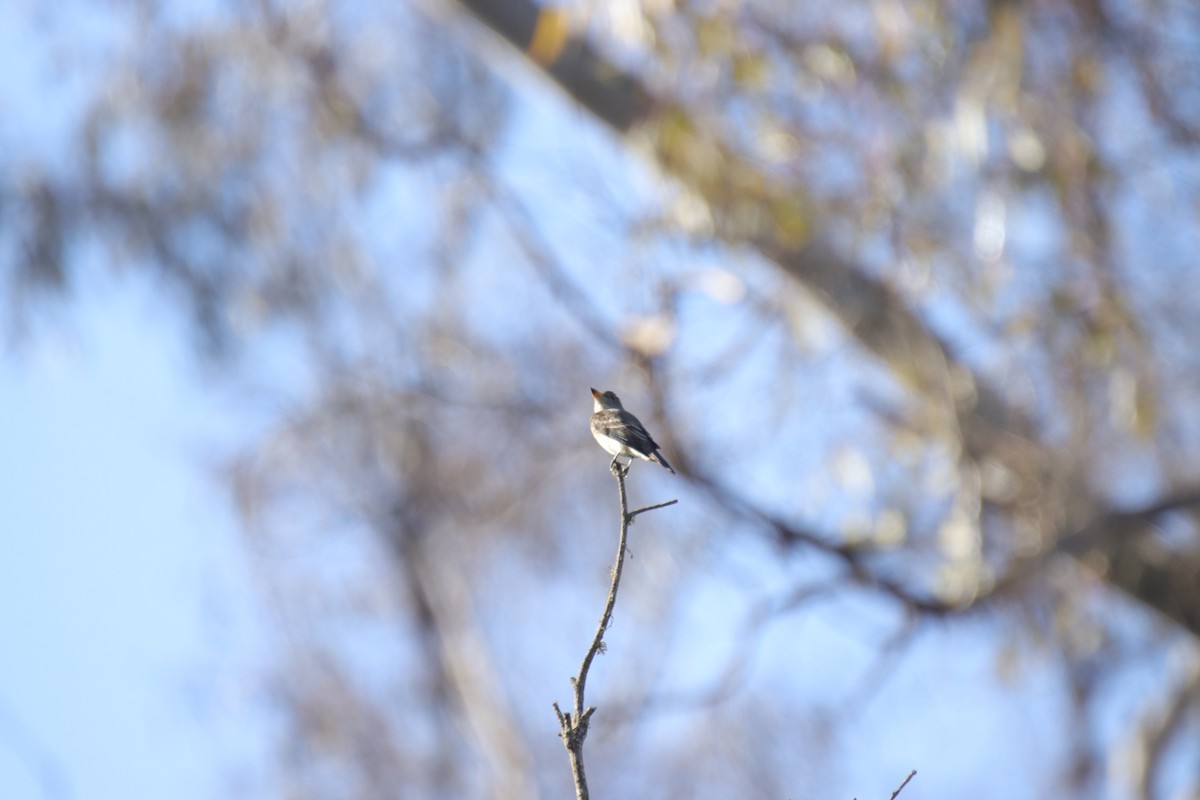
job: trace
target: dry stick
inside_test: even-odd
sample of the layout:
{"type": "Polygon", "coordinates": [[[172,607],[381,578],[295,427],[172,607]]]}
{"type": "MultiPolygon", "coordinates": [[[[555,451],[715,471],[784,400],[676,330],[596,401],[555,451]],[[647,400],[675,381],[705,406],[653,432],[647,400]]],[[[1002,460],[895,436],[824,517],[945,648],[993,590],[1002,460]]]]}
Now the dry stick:
{"type": "Polygon", "coordinates": [[[917,770],[913,769],[910,772],[901,784],[895,789],[891,795],[890,800],[895,800],[902,791],[917,773],[917,770]]]}
{"type": "Polygon", "coordinates": [[[914,768],[899,786],[892,794],[890,800],[894,800],[917,773],[917,772],[914,768]]]}
{"type": "Polygon", "coordinates": [[[604,649],[603,636],[610,622],[615,603],[624,561],[628,529],[635,517],[643,513],[676,504],[677,499],[641,508],[632,512],[628,511],[625,479],[629,466],[623,467],[614,460],[611,470],[618,483],[621,523],[616,561],[611,573],[612,580],[602,615],[590,646],[585,654],[577,677],[571,678],[574,706],[573,712],[563,713],[556,701],[552,704],[561,728],[560,736],[567,750],[574,779],[577,800],[588,800],[589,796],[583,760],[583,743],[587,734],[589,721],[596,708],[591,706],[584,709],[584,694],[586,681],[590,667],[595,655],[604,649]]]}

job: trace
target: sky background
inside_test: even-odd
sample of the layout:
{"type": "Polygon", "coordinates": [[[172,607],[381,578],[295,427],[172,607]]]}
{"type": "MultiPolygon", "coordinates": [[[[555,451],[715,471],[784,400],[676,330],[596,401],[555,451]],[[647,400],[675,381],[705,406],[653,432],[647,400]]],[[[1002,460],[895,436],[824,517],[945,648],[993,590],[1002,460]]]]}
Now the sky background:
{"type": "Polygon", "coordinates": [[[138,280],[97,281],[55,330],[44,332],[1,363],[0,474],[6,514],[0,577],[0,798],[206,798],[221,797],[256,744],[254,655],[259,609],[249,582],[228,489],[216,479],[216,467],[248,433],[234,405],[199,374],[176,325],[162,313],[159,298],[138,280]]]}
{"type": "MultiPolygon", "coordinates": [[[[114,280],[109,265],[93,257],[80,263],[80,291],[63,307],[32,315],[33,330],[11,341],[0,364],[0,492],[6,513],[0,551],[0,798],[219,798],[238,776],[240,759],[256,747],[254,669],[258,607],[247,578],[228,490],[215,478],[217,466],[246,439],[249,409],[237,409],[199,370],[179,319],[152,284],[134,272],[114,280]]],[[[35,3],[14,2],[0,16],[0,59],[7,77],[0,92],[0,147],[37,155],[49,168],[63,168],[85,102],[122,48],[130,46],[129,6],[69,2],[51,12],[35,3]]]]}

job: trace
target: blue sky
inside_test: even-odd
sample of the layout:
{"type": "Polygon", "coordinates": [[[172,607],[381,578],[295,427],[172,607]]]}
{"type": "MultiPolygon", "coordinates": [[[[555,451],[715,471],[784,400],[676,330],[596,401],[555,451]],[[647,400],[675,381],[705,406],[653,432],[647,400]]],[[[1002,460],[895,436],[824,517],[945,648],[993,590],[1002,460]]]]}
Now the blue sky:
{"type": "MultiPolygon", "coordinates": [[[[214,797],[229,777],[230,752],[253,742],[232,732],[242,729],[253,702],[241,663],[252,656],[253,599],[246,593],[229,501],[205,466],[240,438],[236,420],[195,371],[188,347],[150,288],[136,280],[110,281],[105,264],[80,263],[78,292],[60,313],[33,316],[34,334],[18,341],[0,362],[0,492],[6,514],[0,542],[0,798],[214,797]]],[[[0,16],[0,49],[7,78],[0,95],[0,147],[35,157],[49,169],[60,169],[86,98],[130,31],[111,6],[59,8],[52,14],[32,3],[16,3],[0,16]]]]}
{"type": "Polygon", "coordinates": [[[179,331],[156,313],[153,294],[133,281],[96,285],[61,318],[1,364],[0,471],[7,529],[0,541],[0,635],[5,645],[0,664],[0,797],[15,800],[48,796],[85,798],[218,797],[241,757],[253,747],[253,675],[256,605],[247,586],[229,495],[210,469],[244,434],[226,399],[205,387],[179,331]]]}

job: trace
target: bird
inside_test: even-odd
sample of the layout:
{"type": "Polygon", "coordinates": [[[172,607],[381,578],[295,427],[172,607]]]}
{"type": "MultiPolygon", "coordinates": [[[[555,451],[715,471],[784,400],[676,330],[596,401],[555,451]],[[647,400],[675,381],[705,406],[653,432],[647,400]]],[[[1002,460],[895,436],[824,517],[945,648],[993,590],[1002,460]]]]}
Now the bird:
{"type": "Polygon", "coordinates": [[[594,412],[590,419],[591,432],[603,449],[614,456],[609,468],[616,468],[620,457],[637,457],[647,461],[656,462],[672,473],[677,474],[660,451],[659,445],[654,441],[637,417],[625,410],[619,397],[611,391],[601,392],[594,388],[590,388],[594,401],[594,412]]]}

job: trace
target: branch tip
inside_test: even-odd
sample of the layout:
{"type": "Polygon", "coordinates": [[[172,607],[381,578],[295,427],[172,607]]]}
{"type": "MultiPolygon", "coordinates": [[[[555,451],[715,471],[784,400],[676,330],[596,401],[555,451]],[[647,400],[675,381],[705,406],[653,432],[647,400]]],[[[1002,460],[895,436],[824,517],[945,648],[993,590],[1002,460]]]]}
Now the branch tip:
{"type": "Polygon", "coordinates": [[[890,800],[894,800],[908,784],[917,773],[916,769],[913,769],[891,795],[890,800]]]}

